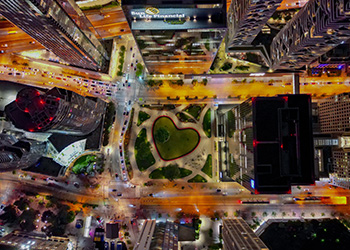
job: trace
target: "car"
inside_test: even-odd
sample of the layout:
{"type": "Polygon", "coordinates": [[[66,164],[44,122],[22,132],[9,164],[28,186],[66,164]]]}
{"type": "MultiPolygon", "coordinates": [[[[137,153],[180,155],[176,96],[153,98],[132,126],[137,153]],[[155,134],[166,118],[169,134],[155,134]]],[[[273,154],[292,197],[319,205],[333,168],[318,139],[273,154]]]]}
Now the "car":
{"type": "Polygon", "coordinates": [[[268,83],[268,86],[273,86],[273,83],[268,83]]]}
{"type": "Polygon", "coordinates": [[[290,85],[292,84],[290,83],[285,83],[285,85],[289,86],[290,85]]]}
{"type": "Polygon", "coordinates": [[[117,192],[117,189],[114,189],[111,191],[116,192],[117,192]]]}
{"type": "Polygon", "coordinates": [[[128,122],[127,119],[124,123],[125,126],[128,122]]]}
{"type": "Polygon", "coordinates": [[[0,50],[0,53],[4,53],[5,51],[4,50],[0,50]]]}
{"type": "Polygon", "coordinates": [[[131,63],[131,67],[133,67],[133,63],[131,63]]]}
{"type": "Polygon", "coordinates": [[[217,189],[216,192],[221,192],[221,189],[217,189]]]}
{"type": "Polygon", "coordinates": [[[133,47],[130,47],[130,51],[134,50],[133,49],[133,47]]]}
{"type": "Polygon", "coordinates": [[[138,70],[136,69],[138,68],[134,67],[134,71],[138,70]]]}
{"type": "Polygon", "coordinates": [[[129,89],[131,85],[130,84],[129,82],[128,85],[129,89]]]}
{"type": "Polygon", "coordinates": [[[106,242],[104,244],[104,250],[109,250],[109,244],[110,243],[106,242]]]}
{"type": "Polygon", "coordinates": [[[3,204],[0,205],[0,210],[3,210],[6,206],[3,204]]]}
{"type": "Polygon", "coordinates": [[[153,197],[153,193],[151,193],[147,196],[153,197]]]}
{"type": "Polygon", "coordinates": [[[67,186],[69,183],[68,181],[64,181],[64,182],[67,186]]]}
{"type": "Polygon", "coordinates": [[[122,195],[122,193],[118,193],[117,196],[121,197],[122,195]]]}
{"type": "Polygon", "coordinates": [[[135,57],[135,53],[134,52],[132,57],[134,58],[135,57]]]}
{"type": "Polygon", "coordinates": [[[35,177],[31,177],[31,180],[35,181],[37,179],[35,177]]]}
{"type": "Polygon", "coordinates": [[[138,58],[135,63],[137,64],[138,62],[138,58]]]}
{"type": "Polygon", "coordinates": [[[122,32],[124,32],[124,29],[119,30],[122,32]]]}
{"type": "Polygon", "coordinates": [[[79,188],[80,186],[78,182],[75,182],[73,183],[74,187],[79,188]]]}
{"type": "Polygon", "coordinates": [[[116,173],[115,176],[117,178],[120,176],[116,173]]]}
{"type": "Polygon", "coordinates": [[[9,72],[8,75],[13,75],[13,73],[11,72],[9,72]]]}
{"type": "Polygon", "coordinates": [[[8,44],[2,44],[1,47],[8,47],[8,44]]]}

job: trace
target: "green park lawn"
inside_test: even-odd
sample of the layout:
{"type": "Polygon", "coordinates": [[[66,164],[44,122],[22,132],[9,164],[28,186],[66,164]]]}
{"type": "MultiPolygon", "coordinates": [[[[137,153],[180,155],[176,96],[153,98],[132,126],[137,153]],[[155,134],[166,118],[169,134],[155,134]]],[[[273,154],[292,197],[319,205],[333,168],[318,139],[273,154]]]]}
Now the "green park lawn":
{"type": "Polygon", "coordinates": [[[196,175],[195,177],[187,181],[190,183],[196,182],[203,183],[208,181],[200,175],[196,175]]]}
{"type": "Polygon", "coordinates": [[[235,127],[235,117],[231,109],[230,112],[229,110],[227,114],[228,122],[228,135],[231,139],[234,133],[236,128],[235,127]]]}
{"type": "Polygon", "coordinates": [[[180,168],[175,164],[171,165],[169,165],[165,167],[159,168],[151,172],[149,176],[150,179],[170,179],[168,180],[180,179],[190,175],[191,173],[192,175],[192,171],[184,168],[180,168]]]}
{"type": "Polygon", "coordinates": [[[201,111],[202,110],[202,106],[198,105],[190,105],[185,111],[197,120],[199,120],[201,111]]]}
{"type": "Polygon", "coordinates": [[[142,123],[150,118],[150,115],[145,112],[141,111],[140,110],[138,117],[137,126],[140,126],[142,123]]]}
{"type": "Polygon", "coordinates": [[[173,122],[169,117],[163,117],[158,117],[153,126],[153,131],[152,131],[156,147],[160,156],[164,160],[172,160],[183,156],[193,151],[199,143],[200,139],[199,133],[195,130],[191,128],[183,129],[178,129],[173,122]],[[158,139],[156,135],[158,130],[165,130],[169,133],[169,137],[163,143],[158,139]]]}
{"type": "Polygon", "coordinates": [[[203,172],[211,178],[212,178],[212,156],[213,155],[209,154],[205,163],[204,167],[201,169],[202,171],[203,172]]]}
{"type": "Polygon", "coordinates": [[[211,111],[209,108],[208,110],[204,116],[203,123],[203,129],[208,138],[212,137],[211,136],[211,111]]]}
{"type": "Polygon", "coordinates": [[[136,139],[135,146],[135,156],[137,165],[140,171],[144,171],[155,163],[155,160],[152,154],[150,147],[150,142],[147,141],[147,135],[146,130],[144,127],[139,133],[136,139]]]}

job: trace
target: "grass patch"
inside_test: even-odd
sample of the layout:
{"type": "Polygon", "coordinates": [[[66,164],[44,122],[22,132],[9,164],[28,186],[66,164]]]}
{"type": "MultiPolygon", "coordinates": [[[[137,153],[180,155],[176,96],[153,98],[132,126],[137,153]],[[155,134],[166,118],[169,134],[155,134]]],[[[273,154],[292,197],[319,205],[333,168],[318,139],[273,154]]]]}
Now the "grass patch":
{"type": "Polygon", "coordinates": [[[235,174],[239,172],[239,167],[236,163],[234,158],[232,154],[230,154],[229,159],[229,176],[232,178],[235,174]]]}
{"type": "Polygon", "coordinates": [[[203,129],[208,138],[212,137],[211,136],[211,109],[208,109],[208,110],[205,115],[203,121],[203,129]]]}
{"type": "Polygon", "coordinates": [[[150,149],[150,144],[148,140],[147,142],[147,135],[146,130],[144,127],[139,133],[136,140],[135,145],[135,156],[137,165],[140,171],[144,171],[155,163],[155,160],[150,149]]]}
{"type": "Polygon", "coordinates": [[[78,174],[85,173],[89,168],[95,164],[96,164],[97,160],[97,156],[93,155],[84,155],[76,160],[72,169],[72,170],[74,174],[78,174]]]}
{"type": "Polygon", "coordinates": [[[188,122],[195,123],[195,120],[193,119],[189,116],[182,112],[178,112],[177,114],[176,112],[176,117],[182,122],[188,122]]]}
{"type": "Polygon", "coordinates": [[[196,175],[195,177],[187,181],[190,183],[198,182],[200,183],[204,183],[208,181],[203,177],[200,175],[196,175]]]}
{"type": "Polygon", "coordinates": [[[231,139],[236,129],[235,122],[235,116],[232,111],[231,109],[230,112],[229,110],[227,114],[228,116],[228,135],[231,139]]]}
{"type": "Polygon", "coordinates": [[[151,172],[149,176],[150,179],[167,179],[171,181],[175,179],[180,179],[190,175],[191,173],[192,175],[192,171],[184,168],[179,168],[177,164],[173,164],[165,167],[159,168],[151,172]]]}
{"type": "Polygon", "coordinates": [[[198,121],[200,117],[201,112],[205,105],[192,105],[192,104],[187,107],[186,107],[185,111],[193,117],[198,121]]]}
{"type": "Polygon", "coordinates": [[[195,130],[191,128],[182,129],[178,129],[173,122],[169,117],[164,117],[164,116],[156,119],[153,126],[152,132],[156,147],[160,156],[164,160],[172,160],[183,156],[190,153],[196,148],[199,143],[200,139],[199,133],[195,130]],[[168,131],[170,137],[164,142],[158,141],[155,135],[159,129],[164,129],[168,131]]]}
{"type": "Polygon", "coordinates": [[[212,178],[212,156],[213,155],[209,154],[206,161],[204,167],[200,170],[203,172],[211,178],[212,178]]]}
{"type": "Polygon", "coordinates": [[[142,123],[150,118],[150,115],[145,112],[141,111],[139,113],[138,119],[137,126],[140,126],[142,123]]]}

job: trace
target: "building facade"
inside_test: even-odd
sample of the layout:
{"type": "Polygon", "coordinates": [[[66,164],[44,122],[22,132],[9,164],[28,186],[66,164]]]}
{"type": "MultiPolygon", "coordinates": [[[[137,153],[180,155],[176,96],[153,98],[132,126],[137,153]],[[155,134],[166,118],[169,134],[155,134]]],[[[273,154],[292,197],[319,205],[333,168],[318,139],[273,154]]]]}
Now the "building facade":
{"type": "Polygon", "coordinates": [[[246,45],[251,44],[254,39],[258,34],[266,23],[276,10],[282,1],[283,0],[232,0],[228,13],[227,18],[228,27],[227,38],[227,48],[242,45],[246,45]]]}
{"type": "Polygon", "coordinates": [[[6,115],[16,127],[31,132],[53,132],[80,135],[85,135],[95,130],[101,121],[104,111],[104,103],[99,99],[92,99],[79,95],[74,92],[62,89],[54,88],[44,93],[33,88],[25,88],[18,92],[16,100],[6,106],[5,111],[6,115]]]}
{"type": "Polygon", "coordinates": [[[333,173],[330,174],[330,179],[333,185],[334,185],[349,189],[350,187],[350,139],[349,135],[350,129],[350,93],[344,93],[332,96],[319,103],[319,120],[321,131],[324,134],[328,133],[338,140],[338,146],[333,145],[332,151],[333,173]]]}
{"type": "Polygon", "coordinates": [[[76,5],[74,1],[54,0],[0,0],[0,14],[41,44],[66,62],[72,65],[87,69],[96,70],[104,69],[108,64],[108,57],[107,53],[92,31],[89,29],[86,21],[79,20],[85,16],[76,5]]]}
{"type": "Polygon", "coordinates": [[[338,45],[346,42],[350,37],[350,29],[349,25],[350,11],[350,5],[347,1],[329,0],[310,0],[287,24],[277,35],[273,40],[271,47],[271,51],[272,69],[291,69],[300,68],[309,64],[313,61],[318,59],[319,57],[338,45]]]}
{"type": "Polygon", "coordinates": [[[0,172],[12,171],[13,170],[25,168],[33,164],[35,164],[46,151],[46,143],[36,141],[27,139],[22,139],[18,140],[12,135],[1,133],[0,136],[0,172]]]}
{"type": "Polygon", "coordinates": [[[226,33],[226,0],[183,0],[167,3],[157,0],[122,0],[122,7],[133,35],[135,39],[149,73],[160,74],[201,74],[208,71],[216,55],[218,49],[226,33]]]}
{"type": "Polygon", "coordinates": [[[267,246],[262,242],[262,241],[242,218],[237,218],[233,219],[223,219],[223,226],[222,233],[224,250],[239,250],[243,249],[256,250],[268,250],[267,246]]]}
{"type": "Polygon", "coordinates": [[[350,93],[343,93],[341,94],[332,96],[319,103],[319,120],[321,132],[322,133],[342,134],[342,133],[350,131],[350,124],[349,120],[350,114],[350,93]]]}

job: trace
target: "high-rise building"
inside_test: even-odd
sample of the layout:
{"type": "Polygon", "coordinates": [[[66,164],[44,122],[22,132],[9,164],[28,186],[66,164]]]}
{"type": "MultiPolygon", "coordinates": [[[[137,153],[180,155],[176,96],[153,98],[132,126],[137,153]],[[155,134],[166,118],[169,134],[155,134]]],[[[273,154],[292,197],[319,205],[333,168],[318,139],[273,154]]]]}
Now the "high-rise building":
{"type": "Polygon", "coordinates": [[[31,132],[46,132],[44,131],[80,135],[88,134],[97,128],[104,112],[104,103],[99,99],[95,99],[84,97],[74,92],[62,89],[55,88],[51,89],[45,93],[33,88],[25,88],[18,92],[16,100],[12,102],[5,107],[5,113],[16,127],[31,132]]]}
{"type": "Polygon", "coordinates": [[[244,249],[255,250],[268,250],[268,247],[264,243],[254,232],[245,221],[241,218],[237,218],[233,219],[223,219],[223,227],[222,231],[223,243],[224,250],[240,250],[244,249]]]}
{"type": "Polygon", "coordinates": [[[338,137],[338,144],[336,148],[334,144],[332,149],[333,173],[330,174],[330,178],[333,184],[345,188],[350,188],[350,139],[349,135],[350,129],[350,121],[349,123],[350,115],[350,93],[344,93],[332,96],[326,99],[319,103],[319,120],[321,131],[321,133],[325,133],[330,134],[334,137],[338,137]]]}
{"type": "Polygon", "coordinates": [[[272,69],[291,69],[300,68],[307,65],[338,45],[346,42],[350,37],[350,29],[349,25],[350,11],[350,4],[344,1],[332,0],[310,0],[285,26],[275,37],[271,45],[272,69]]]}
{"type": "Polygon", "coordinates": [[[251,44],[254,39],[258,34],[266,23],[276,10],[282,1],[283,0],[232,0],[228,13],[227,20],[228,24],[227,39],[227,47],[251,44]]]}
{"type": "Polygon", "coordinates": [[[239,132],[239,154],[236,154],[236,162],[239,167],[239,170],[235,177],[239,174],[238,182],[252,192],[273,194],[278,193],[289,193],[291,190],[291,185],[309,185],[314,183],[315,177],[312,126],[311,97],[308,95],[279,95],[275,97],[254,97],[247,100],[239,105],[234,109],[236,126],[235,127],[239,132]]]}
{"type": "Polygon", "coordinates": [[[145,65],[150,73],[173,74],[201,74],[208,71],[216,55],[216,53],[226,33],[226,0],[187,0],[171,1],[149,0],[122,0],[122,7],[133,35],[144,60],[145,65]]]}
{"type": "Polygon", "coordinates": [[[74,1],[67,0],[0,0],[0,14],[55,54],[67,63],[83,68],[94,70],[104,69],[108,64],[108,57],[107,53],[101,44],[87,24],[86,18],[74,1]]]}
{"type": "Polygon", "coordinates": [[[20,169],[25,168],[31,165],[36,163],[39,159],[46,151],[46,143],[41,142],[23,138],[23,139],[18,140],[15,136],[7,134],[1,133],[0,136],[0,172],[11,171],[16,169],[20,169]]]}
{"type": "Polygon", "coordinates": [[[321,133],[326,133],[341,134],[346,132],[350,132],[350,124],[349,120],[350,114],[350,93],[343,93],[341,94],[332,96],[326,99],[319,103],[319,120],[321,131],[321,133]]]}

